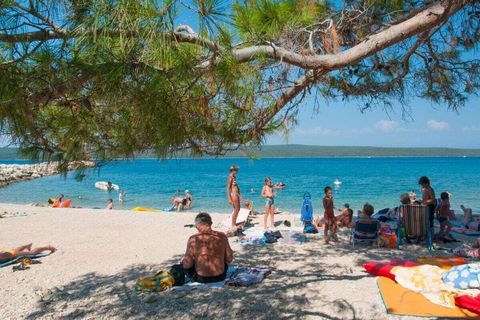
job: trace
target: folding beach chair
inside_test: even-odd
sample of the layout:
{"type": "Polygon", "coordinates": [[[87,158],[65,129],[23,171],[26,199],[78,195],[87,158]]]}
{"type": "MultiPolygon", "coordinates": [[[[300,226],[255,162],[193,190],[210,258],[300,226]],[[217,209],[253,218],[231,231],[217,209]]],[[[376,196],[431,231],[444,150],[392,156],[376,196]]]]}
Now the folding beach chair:
{"type": "Polygon", "coordinates": [[[398,245],[400,245],[402,241],[402,227],[405,231],[404,236],[408,238],[425,239],[428,250],[432,251],[432,241],[429,217],[429,214],[435,214],[429,212],[428,207],[421,205],[403,205],[399,208],[401,209],[400,214],[401,218],[399,221],[399,226],[397,230],[398,234],[398,245]]]}
{"type": "Polygon", "coordinates": [[[355,248],[355,242],[376,242],[379,247],[379,234],[380,224],[378,220],[372,219],[360,219],[355,222],[355,226],[352,230],[351,238],[352,244],[352,248],[355,248]]]}

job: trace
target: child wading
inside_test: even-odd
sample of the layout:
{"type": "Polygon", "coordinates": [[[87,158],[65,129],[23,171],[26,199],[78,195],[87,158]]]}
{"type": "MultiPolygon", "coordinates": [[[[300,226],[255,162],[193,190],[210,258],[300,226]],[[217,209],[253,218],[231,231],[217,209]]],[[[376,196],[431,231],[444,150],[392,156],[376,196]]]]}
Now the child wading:
{"type": "Polygon", "coordinates": [[[331,231],[331,237],[333,241],[337,241],[336,233],[337,229],[336,219],[334,213],[334,206],[332,192],[332,188],[328,186],[324,188],[325,196],[323,199],[323,205],[325,210],[324,214],[325,226],[324,230],[325,242],[327,245],[329,242],[329,237],[328,232],[331,231]]]}
{"type": "Polygon", "coordinates": [[[265,180],[264,185],[261,192],[261,196],[265,199],[265,207],[264,224],[264,228],[266,231],[267,227],[268,216],[270,216],[271,227],[274,228],[274,211],[275,213],[274,198],[275,194],[273,190],[273,184],[270,178],[266,176],[265,180]]]}

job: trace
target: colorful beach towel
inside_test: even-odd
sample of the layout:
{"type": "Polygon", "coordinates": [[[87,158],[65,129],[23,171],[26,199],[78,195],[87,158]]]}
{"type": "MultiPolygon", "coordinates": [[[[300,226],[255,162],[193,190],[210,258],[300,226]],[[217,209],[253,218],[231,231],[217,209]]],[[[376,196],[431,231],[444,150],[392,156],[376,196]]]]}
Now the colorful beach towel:
{"type": "Polygon", "coordinates": [[[19,261],[24,258],[36,259],[39,258],[50,255],[52,253],[39,253],[41,254],[31,255],[27,255],[19,256],[13,259],[9,260],[5,262],[0,263],[0,268],[3,267],[13,264],[19,261]]]}
{"type": "Polygon", "coordinates": [[[407,289],[396,283],[392,280],[384,277],[377,277],[377,283],[388,314],[407,315],[421,317],[434,317],[452,319],[478,319],[478,315],[465,309],[457,308],[459,307],[449,308],[443,307],[433,303],[428,300],[421,294],[407,289]]]}
{"type": "Polygon", "coordinates": [[[480,263],[472,263],[453,267],[443,274],[443,281],[447,284],[459,289],[469,289],[467,288],[480,289],[480,263]]]}
{"type": "Polygon", "coordinates": [[[480,258],[480,249],[478,248],[474,248],[470,245],[468,244],[464,244],[461,246],[453,249],[452,251],[455,256],[460,257],[477,259],[480,258]]]}
{"type": "Polygon", "coordinates": [[[468,295],[475,296],[480,294],[480,290],[472,289],[466,290],[458,289],[443,281],[443,275],[446,271],[437,266],[429,265],[422,265],[415,267],[394,267],[391,272],[395,275],[396,282],[405,288],[421,294],[431,302],[448,308],[455,308],[455,297],[459,295],[468,295]]]}
{"type": "Polygon", "coordinates": [[[445,270],[449,270],[450,269],[454,266],[467,264],[468,262],[464,258],[458,257],[445,257],[423,256],[419,256],[421,257],[417,257],[417,261],[421,264],[435,265],[445,270]]]}

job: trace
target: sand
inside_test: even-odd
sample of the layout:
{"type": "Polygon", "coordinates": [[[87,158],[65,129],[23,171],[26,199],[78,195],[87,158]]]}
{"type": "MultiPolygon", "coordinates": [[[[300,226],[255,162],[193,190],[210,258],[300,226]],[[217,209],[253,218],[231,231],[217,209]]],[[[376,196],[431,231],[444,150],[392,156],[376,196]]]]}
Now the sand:
{"type": "MultiPolygon", "coordinates": [[[[133,289],[134,280],[139,277],[150,275],[175,263],[182,257],[188,237],[196,231],[183,225],[192,223],[196,212],[178,213],[148,213],[116,210],[72,209],[57,209],[0,203],[0,211],[17,212],[17,217],[0,218],[0,246],[8,248],[33,242],[34,246],[52,244],[58,248],[57,252],[41,259],[28,270],[14,272],[11,266],[0,268],[0,307],[2,319],[69,319],[73,318],[96,319],[123,319],[164,318],[187,319],[201,318],[238,319],[396,319],[396,316],[387,315],[375,279],[364,272],[360,264],[372,260],[387,260],[397,256],[409,258],[429,253],[424,247],[412,245],[401,251],[363,246],[355,251],[350,248],[347,229],[340,231],[340,244],[325,246],[322,235],[308,235],[308,242],[301,245],[276,244],[261,246],[242,246],[230,237],[231,245],[235,252],[235,264],[244,266],[269,267],[274,271],[264,282],[247,288],[234,287],[200,292],[175,292],[161,293],[149,303],[144,295],[137,295],[133,289]]],[[[215,226],[225,219],[226,214],[212,214],[215,226]]],[[[294,215],[279,215],[276,220],[295,220],[294,215]]],[[[260,224],[262,216],[252,221],[260,224]]]]}

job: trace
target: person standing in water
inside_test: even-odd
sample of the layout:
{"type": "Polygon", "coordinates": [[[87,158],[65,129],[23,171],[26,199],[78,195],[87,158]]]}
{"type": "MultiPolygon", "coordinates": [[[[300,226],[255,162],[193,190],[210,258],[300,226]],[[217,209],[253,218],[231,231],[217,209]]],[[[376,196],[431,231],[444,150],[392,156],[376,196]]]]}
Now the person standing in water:
{"type": "Polygon", "coordinates": [[[267,230],[267,226],[268,218],[270,215],[271,228],[274,228],[274,211],[275,213],[274,198],[275,194],[273,189],[273,185],[272,181],[270,177],[266,177],[264,183],[264,185],[261,192],[261,196],[265,199],[265,205],[264,226],[264,230],[267,230]]]}
{"type": "Polygon", "coordinates": [[[239,168],[235,165],[230,166],[230,172],[227,179],[227,183],[226,190],[228,202],[233,206],[233,211],[232,215],[231,228],[234,232],[237,228],[236,222],[238,214],[240,210],[240,191],[239,187],[237,183],[236,175],[237,175],[239,168]]]}

